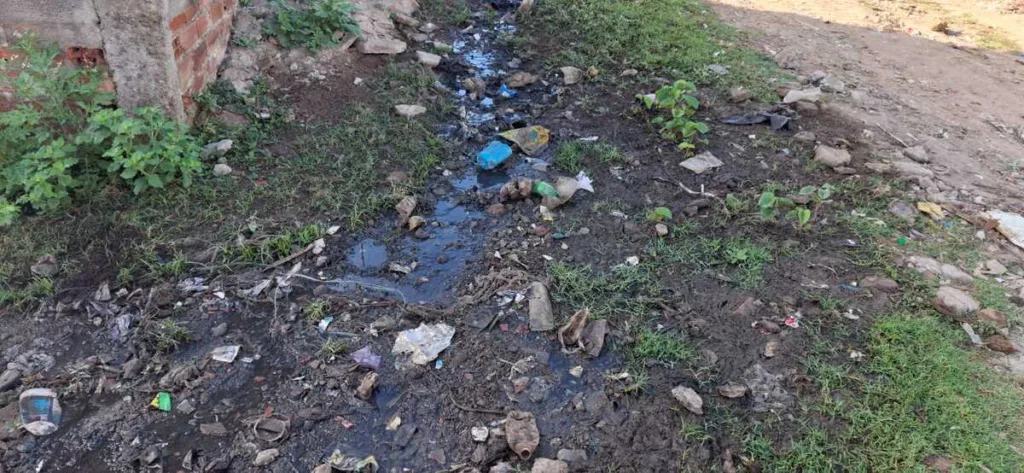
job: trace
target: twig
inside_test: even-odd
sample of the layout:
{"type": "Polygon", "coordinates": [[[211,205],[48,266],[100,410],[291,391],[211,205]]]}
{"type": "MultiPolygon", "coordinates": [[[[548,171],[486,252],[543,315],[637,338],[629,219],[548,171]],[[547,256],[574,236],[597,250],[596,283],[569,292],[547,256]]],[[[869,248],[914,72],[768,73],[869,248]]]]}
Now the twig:
{"type": "Polygon", "coordinates": [[[264,271],[268,271],[275,268],[287,263],[299,257],[312,250],[315,244],[311,243],[301,250],[297,251],[289,256],[279,260],[271,264],[264,268],[264,271]]]}
{"type": "Polygon", "coordinates": [[[486,414],[499,415],[499,416],[507,414],[501,411],[484,409],[467,407],[459,404],[455,399],[453,394],[449,390],[449,396],[451,401],[454,406],[461,410],[469,412],[473,412],[486,414]]]}
{"type": "Polygon", "coordinates": [[[365,283],[358,281],[341,279],[323,280],[300,274],[296,274],[291,277],[294,277],[311,281],[329,284],[352,284],[369,289],[396,294],[401,298],[403,304],[408,304],[405,295],[399,290],[391,288],[365,283]]]}
{"type": "Polygon", "coordinates": [[[908,144],[898,137],[889,131],[880,124],[875,125],[884,132],[890,137],[895,140],[905,148],[911,148],[908,144]]]}

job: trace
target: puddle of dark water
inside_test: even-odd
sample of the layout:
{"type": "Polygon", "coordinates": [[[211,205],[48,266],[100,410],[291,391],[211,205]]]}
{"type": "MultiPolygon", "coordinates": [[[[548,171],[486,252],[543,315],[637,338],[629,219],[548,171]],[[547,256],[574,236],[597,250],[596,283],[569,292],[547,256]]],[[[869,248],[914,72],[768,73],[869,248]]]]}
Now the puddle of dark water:
{"type": "Polygon", "coordinates": [[[387,250],[385,246],[372,239],[364,239],[358,243],[349,251],[347,259],[348,264],[360,270],[375,269],[379,269],[383,267],[387,260],[387,250]]]}

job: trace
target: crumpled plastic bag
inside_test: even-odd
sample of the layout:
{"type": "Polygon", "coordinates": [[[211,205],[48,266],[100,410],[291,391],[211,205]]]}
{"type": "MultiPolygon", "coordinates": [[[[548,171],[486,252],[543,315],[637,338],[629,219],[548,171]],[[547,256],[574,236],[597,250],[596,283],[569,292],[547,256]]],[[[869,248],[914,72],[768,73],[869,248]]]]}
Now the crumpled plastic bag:
{"type": "Polygon", "coordinates": [[[506,131],[500,134],[504,138],[518,145],[521,150],[528,155],[532,156],[542,151],[547,145],[550,139],[550,130],[541,126],[529,126],[531,127],[519,128],[506,131]]]}

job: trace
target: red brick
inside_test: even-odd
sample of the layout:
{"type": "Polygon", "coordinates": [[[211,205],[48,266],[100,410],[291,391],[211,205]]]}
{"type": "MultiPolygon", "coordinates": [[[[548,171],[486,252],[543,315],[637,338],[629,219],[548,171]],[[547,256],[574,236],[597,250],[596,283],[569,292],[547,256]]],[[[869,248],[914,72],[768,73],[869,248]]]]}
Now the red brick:
{"type": "Polygon", "coordinates": [[[199,14],[196,23],[196,32],[198,37],[204,37],[210,29],[210,18],[207,13],[204,12],[199,14]]]}
{"type": "Polygon", "coordinates": [[[179,62],[178,67],[179,86],[183,89],[187,88],[191,82],[193,70],[193,66],[191,61],[185,60],[187,61],[179,62]]]}
{"type": "Polygon", "coordinates": [[[181,52],[187,52],[192,50],[199,40],[194,24],[192,24],[182,30],[176,39],[181,52]]]}
{"type": "Polygon", "coordinates": [[[205,42],[200,42],[193,53],[192,52],[193,68],[195,70],[201,70],[203,65],[207,59],[207,47],[205,42]]]}
{"type": "Polygon", "coordinates": [[[17,55],[12,50],[4,46],[0,46],[0,60],[6,60],[14,58],[17,55]]]}

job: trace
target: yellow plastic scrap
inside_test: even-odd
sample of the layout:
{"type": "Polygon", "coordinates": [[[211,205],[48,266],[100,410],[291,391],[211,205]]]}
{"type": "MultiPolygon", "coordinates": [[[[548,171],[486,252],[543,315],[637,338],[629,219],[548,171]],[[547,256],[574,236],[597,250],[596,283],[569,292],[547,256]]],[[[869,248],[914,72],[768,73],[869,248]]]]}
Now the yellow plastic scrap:
{"type": "Polygon", "coordinates": [[[502,137],[518,145],[521,150],[528,155],[534,155],[542,151],[549,141],[550,137],[550,130],[541,126],[531,126],[529,127],[514,129],[501,133],[502,137]]]}
{"type": "Polygon", "coordinates": [[[916,204],[919,211],[923,212],[931,217],[936,220],[940,220],[944,218],[943,210],[941,206],[935,203],[925,201],[921,201],[916,204]]]}

